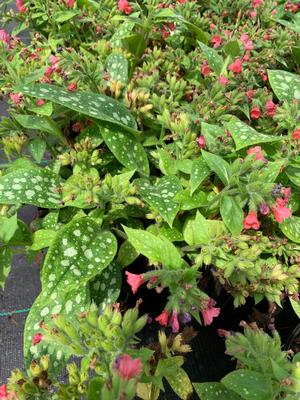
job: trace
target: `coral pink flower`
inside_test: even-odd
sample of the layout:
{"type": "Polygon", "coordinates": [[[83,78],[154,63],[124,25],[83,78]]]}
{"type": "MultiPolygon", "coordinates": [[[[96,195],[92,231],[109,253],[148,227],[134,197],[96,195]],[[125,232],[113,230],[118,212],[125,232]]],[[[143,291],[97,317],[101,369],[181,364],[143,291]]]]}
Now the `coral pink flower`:
{"type": "Polygon", "coordinates": [[[254,89],[249,89],[246,93],[246,94],[248,101],[252,101],[252,99],[255,93],[254,89]]]}
{"type": "Polygon", "coordinates": [[[253,21],[255,19],[257,15],[256,11],[250,11],[249,14],[250,17],[253,21]]]}
{"type": "Polygon", "coordinates": [[[0,386],[0,400],[6,400],[8,399],[7,394],[8,396],[7,392],[7,388],[5,384],[4,384],[0,386]]]}
{"type": "Polygon", "coordinates": [[[118,7],[119,11],[124,11],[127,15],[131,13],[133,10],[131,6],[130,5],[127,0],[119,0],[118,3],[118,7]]]}
{"type": "Polygon", "coordinates": [[[264,161],[265,159],[263,155],[262,150],[260,146],[255,146],[253,147],[252,147],[247,150],[247,154],[250,155],[255,154],[255,160],[260,160],[264,161]]]}
{"type": "Polygon", "coordinates": [[[19,13],[24,14],[22,13],[26,13],[27,9],[25,5],[24,4],[24,0],[16,0],[16,7],[19,12],[19,13]]]}
{"type": "Polygon", "coordinates": [[[298,128],[296,128],[293,133],[292,135],[292,139],[295,140],[299,140],[300,138],[300,129],[298,128]]]}
{"type": "Polygon", "coordinates": [[[261,114],[259,107],[253,107],[250,112],[250,115],[251,119],[255,120],[259,119],[259,118],[261,114]]]}
{"type": "Polygon", "coordinates": [[[128,381],[132,379],[133,378],[138,378],[141,373],[142,369],[142,363],[140,359],[139,358],[135,359],[131,358],[131,356],[127,354],[125,354],[120,357],[119,358],[116,363],[116,368],[121,378],[128,381]]]}
{"type": "Polygon", "coordinates": [[[19,94],[11,93],[10,92],[10,96],[9,94],[11,100],[15,103],[13,104],[19,105],[22,100],[22,94],[18,93],[19,94]]]}
{"type": "Polygon", "coordinates": [[[139,274],[133,274],[127,271],[125,273],[127,276],[127,282],[131,287],[133,293],[136,293],[138,289],[144,282],[144,280],[143,275],[139,274]]]}
{"type": "Polygon", "coordinates": [[[58,59],[56,56],[51,54],[49,58],[51,64],[53,67],[56,63],[57,65],[58,59]]]}
{"type": "Polygon", "coordinates": [[[69,84],[67,88],[68,88],[69,91],[76,91],[77,89],[77,83],[75,82],[73,82],[69,84]]]}
{"type": "Polygon", "coordinates": [[[43,340],[44,336],[40,333],[37,333],[33,336],[32,341],[32,345],[34,346],[41,342],[43,340]]]}
{"type": "Polygon", "coordinates": [[[65,3],[68,8],[72,8],[74,6],[75,0],[65,0],[65,3]]]}
{"type": "Polygon", "coordinates": [[[252,1],[252,5],[255,9],[256,8],[262,4],[263,2],[263,0],[254,0],[252,1]]]}
{"type": "Polygon", "coordinates": [[[44,105],[45,103],[43,99],[38,99],[37,102],[37,106],[39,106],[39,107],[44,105]]]}
{"type": "Polygon", "coordinates": [[[177,333],[179,330],[178,314],[177,310],[173,310],[171,317],[169,322],[172,328],[172,332],[175,333],[177,333]]]}
{"type": "Polygon", "coordinates": [[[277,198],[276,200],[276,204],[272,211],[273,211],[273,214],[277,222],[280,223],[284,220],[290,217],[291,217],[292,213],[290,208],[285,207],[285,200],[280,198],[277,198]]]}
{"type": "Polygon", "coordinates": [[[49,67],[48,67],[45,72],[44,75],[47,79],[50,79],[51,76],[55,70],[55,67],[53,66],[49,67]]]}
{"type": "Polygon", "coordinates": [[[226,77],[222,75],[219,79],[219,83],[224,86],[225,86],[227,85],[229,81],[226,77]]]}
{"type": "Polygon", "coordinates": [[[287,204],[291,196],[291,188],[289,187],[285,188],[284,188],[282,192],[283,192],[283,193],[285,204],[287,204]]]}
{"type": "Polygon", "coordinates": [[[169,318],[169,314],[167,310],[164,310],[159,316],[154,319],[162,326],[167,326],[169,318]]]}
{"type": "Polygon", "coordinates": [[[245,54],[242,59],[243,62],[249,62],[250,60],[250,56],[249,52],[245,54]]]}
{"type": "Polygon", "coordinates": [[[196,139],[198,140],[196,140],[199,147],[201,148],[205,148],[206,145],[205,138],[203,135],[201,135],[196,139]]]}
{"type": "Polygon", "coordinates": [[[201,71],[204,77],[210,75],[211,71],[210,66],[209,66],[207,61],[204,61],[201,68],[201,71]]]}
{"type": "Polygon", "coordinates": [[[233,63],[229,65],[228,69],[234,73],[236,74],[240,74],[242,71],[242,60],[240,59],[238,59],[233,62],[233,63]]]}
{"type": "Polygon", "coordinates": [[[253,211],[251,211],[245,218],[243,222],[244,229],[251,229],[258,230],[260,226],[260,224],[257,218],[257,216],[255,212],[253,211]]]}
{"type": "Polygon", "coordinates": [[[214,45],[213,46],[214,48],[218,48],[221,44],[222,43],[222,39],[221,36],[220,36],[216,34],[211,38],[210,42],[214,45]]]}
{"type": "Polygon", "coordinates": [[[220,313],[220,308],[217,308],[213,306],[216,304],[215,300],[214,300],[210,298],[208,302],[207,307],[206,309],[201,311],[204,323],[205,326],[209,325],[213,322],[213,318],[218,317],[220,313]]]}
{"type": "Polygon", "coordinates": [[[1,29],[0,32],[0,41],[2,41],[7,44],[8,44],[10,40],[10,36],[5,30],[1,29]]]}
{"type": "Polygon", "coordinates": [[[272,100],[273,99],[270,99],[266,101],[265,108],[265,113],[267,116],[272,117],[274,116],[276,112],[277,106],[272,100]]]}

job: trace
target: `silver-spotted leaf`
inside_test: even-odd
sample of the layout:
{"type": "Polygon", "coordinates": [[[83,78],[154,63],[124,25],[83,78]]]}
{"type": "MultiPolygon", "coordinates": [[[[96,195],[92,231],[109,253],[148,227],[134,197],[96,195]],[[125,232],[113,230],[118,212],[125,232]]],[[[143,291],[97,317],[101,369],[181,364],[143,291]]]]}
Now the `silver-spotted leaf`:
{"type": "Polygon", "coordinates": [[[191,195],[196,191],[201,184],[210,174],[210,169],[207,164],[202,158],[198,158],[198,159],[193,160],[192,165],[190,180],[190,191],[191,195]]]}
{"type": "Polygon", "coordinates": [[[128,129],[132,127],[135,131],[136,126],[136,122],[125,106],[112,98],[99,94],[87,92],[72,92],[58,86],[46,84],[37,84],[35,85],[25,85],[19,86],[16,90],[33,97],[45,99],[61,105],[68,108],[102,121],[108,121],[124,127],[128,129]]]}
{"type": "Polygon", "coordinates": [[[289,218],[284,220],[279,226],[281,230],[287,238],[288,238],[294,242],[299,243],[300,243],[300,217],[293,216],[289,218]]]}
{"type": "Polygon", "coordinates": [[[26,322],[24,338],[24,351],[27,365],[33,357],[38,357],[44,353],[49,353],[54,368],[59,367],[64,357],[64,350],[61,345],[52,343],[48,346],[42,342],[36,346],[31,345],[32,336],[39,330],[39,323],[42,319],[47,323],[51,323],[51,314],[65,314],[69,316],[86,310],[89,306],[90,299],[87,285],[89,281],[99,274],[112,262],[117,250],[117,243],[115,238],[110,232],[102,231],[100,226],[90,218],[75,219],[58,232],[46,256],[43,267],[41,279],[42,283],[42,290],[31,309],[26,322]]]}
{"type": "Polygon", "coordinates": [[[257,400],[269,400],[273,398],[272,394],[270,390],[270,384],[263,374],[253,371],[244,369],[234,371],[228,374],[223,378],[221,382],[225,385],[226,388],[233,391],[240,396],[243,400],[253,400],[254,398],[257,400]]]}
{"type": "Polygon", "coordinates": [[[178,368],[176,372],[176,373],[167,376],[166,378],[173,390],[177,395],[180,399],[185,400],[189,399],[191,394],[193,393],[193,387],[191,383],[190,379],[188,375],[182,368],[178,368]]]}
{"type": "Polygon", "coordinates": [[[107,58],[106,63],[106,68],[109,75],[110,82],[111,81],[115,81],[120,82],[125,85],[127,83],[128,79],[128,62],[126,58],[125,58],[123,54],[112,54],[107,58]]]}
{"type": "Polygon", "coordinates": [[[40,138],[36,138],[32,140],[31,140],[28,145],[30,151],[33,157],[37,163],[40,163],[43,158],[44,154],[46,150],[46,141],[40,138]]]}
{"type": "Polygon", "coordinates": [[[181,184],[179,180],[176,176],[166,176],[161,178],[156,185],[151,185],[148,181],[144,180],[137,180],[141,197],[155,210],[159,213],[164,220],[172,227],[173,222],[176,215],[180,208],[178,204],[173,200],[176,195],[182,188],[181,184]]]}
{"type": "Polygon", "coordinates": [[[147,155],[144,148],[140,142],[130,133],[125,130],[112,124],[104,123],[103,124],[100,129],[101,130],[101,134],[106,144],[109,149],[120,163],[129,169],[135,169],[144,175],[149,175],[149,163],[147,155]]]}
{"type": "Polygon", "coordinates": [[[61,207],[60,200],[61,202],[61,196],[56,189],[62,185],[62,180],[58,175],[47,169],[27,168],[20,168],[0,177],[0,204],[27,204],[34,205],[45,208],[57,208],[61,207]]]}
{"type": "Polygon", "coordinates": [[[135,26],[135,23],[131,21],[127,20],[125,20],[115,32],[111,38],[110,41],[110,45],[113,47],[122,47],[122,41],[121,39],[126,37],[130,35],[132,31],[135,26]]]}
{"type": "Polygon", "coordinates": [[[246,147],[261,143],[273,142],[282,140],[282,137],[270,135],[263,134],[258,132],[253,128],[243,122],[236,117],[232,116],[230,120],[226,125],[226,127],[229,131],[234,141],[236,146],[236,151],[246,147]]]}
{"type": "Polygon", "coordinates": [[[199,42],[199,44],[202,50],[204,58],[206,59],[210,67],[219,75],[221,74],[222,69],[224,62],[223,58],[222,58],[216,50],[212,48],[207,46],[203,43],[199,42]]]}
{"type": "Polygon", "coordinates": [[[268,75],[270,84],[274,92],[279,100],[284,101],[291,103],[295,100],[300,100],[300,76],[287,71],[279,70],[269,70],[268,75]]]}
{"type": "Polygon", "coordinates": [[[116,261],[121,268],[124,268],[132,263],[137,258],[139,254],[128,240],[125,240],[121,245],[118,252],[118,256],[116,261]]]}
{"type": "Polygon", "coordinates": [[[234,400],[241,400],[241,397],[234,392],[226,388],[222,383],[218,382],[207,382],[203,383],[194,383],[193,385],[197,394],[201,400],[219,400],[223,399],[234,400]]]}
{"type": "Polygon", "coordinates": [[[241,207],[237,198],[225,195],[221,197],[220,209],[220,213],[224,222],[226,226],[233,235],[239,235],[243,228],[243,220],[244,216],[243,211],[241,207]]]}
{"type": "Polygon", "coordinates": [[[55,230],[47,229],[40,229],[33,233],[32,240],[33,241],[31,246],[30,249],[36,251],[46,248],[50,247],[55,238],[57,232],[55,230]]]}

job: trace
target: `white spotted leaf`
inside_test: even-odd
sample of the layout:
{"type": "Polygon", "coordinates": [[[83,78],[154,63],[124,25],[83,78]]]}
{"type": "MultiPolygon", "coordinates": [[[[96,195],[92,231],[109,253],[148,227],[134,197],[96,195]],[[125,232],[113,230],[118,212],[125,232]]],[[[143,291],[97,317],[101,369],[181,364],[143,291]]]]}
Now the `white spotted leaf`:
{"type": "Polygon", "coordinates": [[[210,169],[207,164],[203,159],[199,157],[198,159],[193,160],[192,165],[190,180],[190,194],[192,195],[198,188],[201,184],[210,174],[210,169]]]}
{"type": "Polygon", "coordinates": [[[180,208],[180,207],[174,200],[176,195],[182,188],[181,184],[179,180],[176,176],[166,176],[161,178],[156,185],[151,185],[148,181],[144,180],[137,180],[136,183],[138,184],[141,197],[150,205],[150,207],[157,211],[166,222],[172,227],[173,222],[180,208]]]}
{"type": "Polygon", "coordinates": [[[178,368],[174,374],[171,374],[166,377],[167,380],[170,385],[175,393],[177,394],[180,399],[184,400],[188,400],[193,392],[193,387],[191,383],[190,379],[188,375],[182,368],[178,368]]]}
{"type": "Polygon", "coordinates": [[[106,68],[109,75],[110,82],[111,81],[115,81],[120,82],[125,85],[127,85],[126,84],[128,80],[128,62],[124,55],[120,54],[112,54],[107,58],[106,63],[106,68]]]}
{"type": "Polygon", "coordinates": [[[135,23],[129,20],[125,20],[115,32],[113,36],[110,39],[110,45],[113,47],[122,47],[122,38],[124,38],[130,35],[135,26],[135,23]]]}
{"type": "Polygon", "coordinates": [[[193,385],[197,394],[201,400],[218,400],[222,399],[235,400],[241,400],[241,397],[234,392],[226,388],[222,383],[218,382],[206,382],[202,383],[194,383],[193,385]]]}
{"type": "Polygon", "coordinates": [[[90,294],[91,298],[97,305],[103,309],[108,305],[116,302],[120,294],[122,282],[122,278],[120,266],[116,263],[112,262],[103,272],[95,277],[90,283],[90,294]]]}
{"type": "Polygon", "coordinates": [[[51,101],[78,112],[103,121],[107,121],[126,128],[126,129],[135,131],[136,127],[136,122],[125,106],[114,99],[107,96],[89,92],[73,92],[54,85],[44,84],[37,84],[35,85],[25,85],[19,86],[16,90],[30,96],[51,101]]]}
{"type": "Polygon", "coordinates": [[[50,247],[55,238],[57,232],[55,230],[47,229],[40,229],[33,233],[32,238],[32,244],[30,247],[31,250],[37,251],[46,248],[50,247]]]}
{"type": "Polygon", "coordinates": [[[199,44],[202,50],[204,58],[206,59],[210,67],[219,75],[221,74],[222,69],[224,62],[223,58],[222,58],[216,50],[212,48],[207,46],[203,43],[199,42],[199,44]]]}
{"type": "Polygon", "coordinates": [[[129,169],[135,169],[143,175],[149,176],[149,163],[147,155],[144,148],[140,142],[130,133],[125,130],[107,123],[103,123],[101,127],[100,126],[101,133],[106,145],[120,163],[129,169]]]}
{"type": "Polygon", "coordinates": [[[257,132],[255,129],[249,126],[240,120],[236,117],[232,116],[230,120],[226,125],[226,127],[229,131],[234,141],[236,146],[236,151],[244,148],[250,146],[261,143],[273,142],[282,140],[282,137],[275,136],[271,135],[267,135],[262,133],[257,132]]]}
{"type": "Polygon", "coordinates": [[[165,268],[172,269],[177,269],[181,268],[184,264],[178,249],[173,244],[170,240],[163,236],[159,237],[147,231],[139,229],[135,229],[129,228],[124,226],[125,233],[127,234],[129,242],[133,245],[137,252],[143,255],[148,258],[150,262],[158,262],[162,264],[165,268]]]}
{"type": "Polygon", "coordinates": [[[279,226],[281,230],[287,238],[288,238],[294,242],[299,243],[300,243],[300,217],[293,216],[289,218],[284,220],[279,226]]]}
{"type": "Polygon", "coordinates": [[[237,198],[227,195],[223,195],[221,198],[220,209],[220,213],[222,217],[224,223],[229,230],[233,235],[239,235],[243,228],[243,220],[244,216],[243,211],[241,207],[237,198]]]}
{"type": "Polygon", "coordinates": [[[118,265],[122,268],[124,268],[134,262],[136,258],[137,258],[139,254],[128,240],[125,240],[121,245],[119,248],[117,260],[118,265]]]}
{"type": "Polygon", "coordinates": [[[27,365],[33,357],[38,357],[42,354],[48,352],[53,362],[54,367],[59,367],[64,355],[62,347],[54,343],[48,346],[42,342],[37,346],[31,346],[31,336],[39,330],[39,323],[42,319],[47,323],[51,323],[51,314],[65,314],[69,316],[84,311],[89,307],[90,301],[88,282],[103,271],[112,261],[117,251],[117,242],[115,238],[110,232],[102,231],[100,226],[92,219],[86,217],[79,219],[75,219],[58,232],[49,249],[44,262],[41,279],[42,283],[42,291],[32,307],[27,319],[25,328],[24,351],[27,365]]]}
{"type": "Polygon", "coordinates": [[[279,100],[284,101],[291,103],[295,100],[300,100],[300,76],[286,71],[280,70],[268,70],[268,75],[270,84],[274,92],[279,100]]]}
{"type": "Polygon", "coordinates": [[[0,204],[28,204],[38,206],[40,207],[53,209],[61,207],[60,203],[61,197],[57,190],[61,185],[62,181],[58,175],[47,169],[27,168],[20,168],[0,177],[0,204]]]}
{"type": "Polygon", "coordinates": [[[261,373],[244,369],[234,371],[228,374],[223,378],[221,382],[225,385],[226,388],[233,391],[240,396],[243,400],[253,400],[254,398],[257,400],[269,400],[274,397],[270,391],[270,385],[268,381],[265,376],[261,373]]]}
{"type": "Polygon", "coordinates": [[[36,138],[32,140],[31,140],[28,145],[30,151],[33,157],[37,163],[40,163],[43,158],[44,154],[46,150],[46,141],[40,138],[36,138]]]}

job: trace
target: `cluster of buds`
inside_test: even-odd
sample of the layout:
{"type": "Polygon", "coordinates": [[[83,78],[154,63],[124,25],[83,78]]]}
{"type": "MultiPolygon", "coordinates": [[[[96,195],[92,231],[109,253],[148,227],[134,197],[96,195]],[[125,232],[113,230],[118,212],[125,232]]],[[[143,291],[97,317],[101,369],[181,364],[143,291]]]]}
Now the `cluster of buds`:
{"type": "Polygon", "coordinates": [[[150,117],[150,113],[148,112],[152,109],[153,105],[149,103],[150,93],[142,89],[133,89],[129,91],[127,90],[125,97],[125,102],[126,106],[134,112],[135,112],[138,117],[150,117]]]}
{"type": "Polygon", "coordinates": [[[14,152],[15,152],[20,155],[22,152],[24,146],[27,142],[28,138],[25,134],[21,133],[22,134],[15,134],[7,136],[2,137],[2,142],[4,146],[4,150],[7,155],[9,156],[14,152]]]}
{"type": "Polygon", "coordinates": [[[83,174],[73,174],[68,180],[64,182],[62,189],[63,198],[62,201],[64,203],[71,201],[81,201],[90,205],[101,205],[101,182],[99,177],[97,173],[83,174]]]}
{"type": "Polygon", "coordinates": [[[102,182],[102,190],[101,195],[103,200],[108,202],[117,203],[121,203],[125,201],[127,204],[134,205],[138,205],[143,206],[144,204],[139,198],[135,196],[137,192],[137,189],[135,185],[131,184],[129,179],[124,179],[124,176],[118,175],[113,176],[109,174],[106,174],[102,182]]]}
{"type": "Polygon", "coordinates": [[[74,148],[70,152],[59,155],[58,158],[62,166],[70,165],[73,166],[77,164],[87,168],[101,164],[102,161],[100,157],[100,149],[95,149],[93,144],[91,138],[87,137],[78,143],[74,143],[74,148]]]}

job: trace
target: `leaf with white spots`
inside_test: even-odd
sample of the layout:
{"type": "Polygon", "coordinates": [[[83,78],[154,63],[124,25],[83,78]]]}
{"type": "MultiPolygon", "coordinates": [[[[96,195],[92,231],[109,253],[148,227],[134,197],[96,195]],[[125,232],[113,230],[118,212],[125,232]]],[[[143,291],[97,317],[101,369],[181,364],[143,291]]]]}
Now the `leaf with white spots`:
{"type": "Polygon", "coordinates": [[[140,253],[146,257],[152,262],[158,262],[162,264],[165,268],[172,269],[178,269],[184,266],[184,260],[182,259],[178,249],[173,244],[173,243],[163,236],[159,237],[149,232],[139,229],[134,229],[123,226],[126,233],[130,242],[139,254],[140,253]]]}
{"type": "Polygon", "coordinates": [[[223,221],[226,226],[233,235],[239,235],[243,228],[243,220],[244,216],[243,211],[237,198],[227,195],[223,195],[221,198],[220,208],[220,212],[223,221]]]}
{"type": "Polygon", "coordinates": [[[156,185],[151,185],[148,181],[144,180],[137,180],[136,183],[138,184],[141,197],[155,210],[159,213],[164,220],[172,227],[173,222],[180,208],[178,204],[174,200],[174,198],[179,191],[183,189],[179,180],[176,176],[166,176],[161,178],[156,185]]]}
{"type": "Polygon", "coordinates": [[[122,282],[122,278],[120,266],[117,263],[113,262],[99,275],[94,278],[90,283],[90,291],[91,299],[99,306],[103,309],[110,304],[114,304],[117,300],[120,294],[122,282]]]}
{"type": "Polygon", "coordinates": [[[292,216],[289,218],[284,220],[279,226],[284,235],[292,241],[298,243],[300,243],[300,217],[292,216]]]}
{"type": "Polygon", "coordinates": [[[100,126],[101,133],[106,145],[120,163],[126,167],[130,169],[135,169],[144,175],[149,175],[149,163],[146,151],[140,142],[130,133],[125,130],[107,123],[103,123],[101,127],[100,126]]]}
{"type": "Polygon", "coordinates": [[[61,178],[58,175],[47,169],[27,168],[21,168],[0,177],[0,204],[13,204],[17,205],[22,204],[28,204],[51,209],[60,208],[61,195],[59,194],[57,189],[61,186],[62,182],[61,178]]]}
{"type": "Polygon", "coordinates": [[[279,100],[284,101],[291,103],[295,100],[300,100],[300,76],[287,71],[279,70],[268,70],[268,75],[270,84],[274,92],[279,100]]]}
{"type": "Polygon", "coordinates": [[[207,164],[203,159],[199,157],[198,159],[193,160],[192,165],[190,180],[190,194],[192,195],[198,188],[201,184],[210,174],[210,169],[207,164]]]}
{"type": "Polygon", "coordinates": [[[222,68],[224,63],[223,59],[215,49],[211,48],[200,42],[199,43],[199,44],[202,50],[204,58],[206,59],[210,67],[219,75],[221,74],[222,68]]]}
{"type": "Polygon", "coordinates": [[[59,353],[60,357],[57,357],[57,352],[62,350],[59,346],[52,344],[50,349],[42,342],[37,346],[31,346],[31,336],[40,329],[38,323],[42,320],[49,324],[52,314],[66,314],[71,315],[87,310],[90,300],[87,285],[89,281],[99,274],[112,262],[117,250],[117,243],[115,237],[109,232],[102,231],[100,226],[94,220],[87,218],[75,219],[58,232],[46,256],[42,271],[42,291],[36,300],[28,316],[25,329],[24,350],[27,365],[33,357],[38,357],[43,353],[49,352],[55,368],[63,358],[63,354],[59,353]]]}
{"type": "Polygon", "coordinates": [[[33,242],[30,248],[32,250],[37,251],[46,248],[50,247],[50,246],[54,240],[57,233],[56,231],[49,229],[41,229],[33,233],[32,238],[33,242]]]}
{"type": "Polygon", "coordinates": [[[175,393],[177,394],[180,399],[185,400],[189,399],[191,395],[193,392],[193,387],[191,383],[190,379],[188,375],[182,368],[178,368],[176,372],[173,374],[166,377],[167,380],[170,385],[175,393]]]}
{"type": "Polygon", "coordinates": [[[228,374],[223,378],[221,382],[225,385],[226,388],[233,391],[240,396],[245,400],[269,400],[273,398],[273,396],[271,392],[270,383],[262,373],[257,372],[244,369],[240,369],[232,372],[228,374]]]}
{"type": "Polygon", "coordinates": [[[111,37],[110,41],[110,45],[113,47],[122,47],[122,41],[121,39],[127,36],[131,33],[135,26],[135,23],[129,20],[125,20],[115,32],[113,36],[111,37]]]}
{"type": "Polygon", "coordinates": [[[3,290],[4,288],[6,279],[10,271],[12,259],[12,251],[10,247],[8,246],[1,246],[0,249],[0,286],[3,290]]]}
{"type": "Polygon", "coordinates": [[[128,78],[128,62],[124,55],[120,54],[112,54],[107,58],[106,63],[106,68],[109,75],[110,82],[111,81],[115,81],[120,82],[125,85],[127,84],[128,78]]]}
{"type": "Polygon", "coordinates": [[[46,150],[46,141],[40,138],[36,138],[32,140],[31,140],[28,145],[30,151],[33,157],[36,161],[38,163],[40,163],[43,158],[44,154],[46,150]]]}
{"type": "Polygon", "coordinates": [[[118,252],[117,262],[120,267],[124,268],[134,262],[136,258],[137,258],[139,254],[128,240],[125,240],[121,245],[118,252]]]}
{"type": "Polygon", "coordinates": [[[226,125],[226,127],[230,133],[234,141],[236,146],[236,151],[244,148],[250,146],[261,143],[273,142],[282,140],[282,137],[270,135],[263,134],[258,132],[253,128],[241,121],[236,117],[232,116],[230,120],[226,125]]]}
{"type": "Polygon", "coordinates": [[[35,85],[25,85],[19,86],[16,90],[30,96],[52,101],[65,107],[99,120],[111,122],[128,130],[136,130],[136,123],[133,117],[124,105],[114,99],[107,96],[89,92],[72,92],[58,86],[46,84],[37,84],[35,85]]]}
{"type": "Polygon", "coordinates": [[[193,385],[197,394],[201,400],[219,400],[223,399],[234,400],[241,400],[241,397],[234,392],[226,388],[222,383],[218,382],[206,382],[202,383],[194,383],[193,385]]]}

